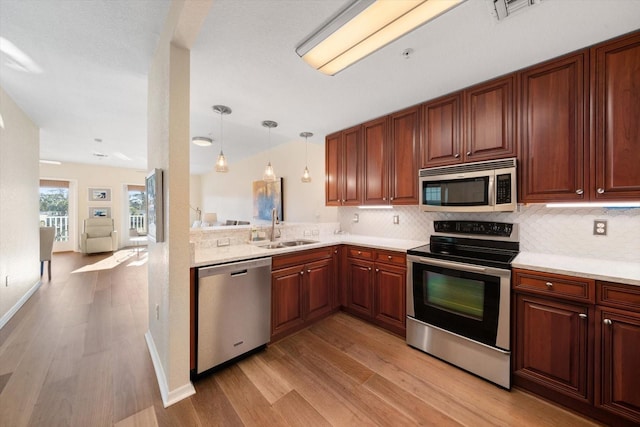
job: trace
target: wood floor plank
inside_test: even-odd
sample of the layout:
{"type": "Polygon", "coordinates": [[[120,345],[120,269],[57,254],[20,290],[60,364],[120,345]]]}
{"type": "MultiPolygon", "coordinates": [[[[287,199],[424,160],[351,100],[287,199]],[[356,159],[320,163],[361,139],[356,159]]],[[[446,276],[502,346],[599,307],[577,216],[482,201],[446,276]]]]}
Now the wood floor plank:
{"type": "Polygon", "coordinates": [[[113,384],[111,375],[113,364],[113,356],[110,350],[86,355],[80,361],[78,367],[78,386],[73,404],[73,414],[71,426],[111,426],[113,422],[113,407],[114,403],[113,392],[113,384]]]}
{"type": "Polygon", "coordinates": [[[29,426],[37,427],[46,426],[72,426],[73,412],[73,398],[76,394],[78,386],[78,381],[77,376],[70,376],[45,384],[39,394],[38,400],[35,406],[28,423],[29,426]]]}
{"type": "Polygon", "coordinates": [[[114,424],[114,427],[158,427],[158,423],[153,406],[151,406],[123,420],[114,424]]]}
{"type": "Polygon", "coordinates": [[[274,408],[290,426],[328,427],[332,425],[312,406],[294,390],[292,390],[276,402],[273,406],[274,408]]]}
{"type": "Polygon", "coordinates": [[[293,390],[292,386],[275,373],[261,358],[255,357],[250,357],[238,363],[239,367],[270,404],[272,404],[293,390]]]}
{"type": "Polygon", "coordinates": [[[220,387],[213,376],[209,376],[200,380],[195,383],[196,394],[191,397],[192,403],[199,417],[200,424],[205,427],[243,427],[243,423],[222,389],[220,387]]]}
{"type": "Polygon", "coordinates": [[[238,414],[245,426],[282,426],[287,424],[284,420],[271,406],[256,387],[251,382],[237,365],[226,368],[222,371],[215,374],[215,380],[226,395],[238,414]]]}

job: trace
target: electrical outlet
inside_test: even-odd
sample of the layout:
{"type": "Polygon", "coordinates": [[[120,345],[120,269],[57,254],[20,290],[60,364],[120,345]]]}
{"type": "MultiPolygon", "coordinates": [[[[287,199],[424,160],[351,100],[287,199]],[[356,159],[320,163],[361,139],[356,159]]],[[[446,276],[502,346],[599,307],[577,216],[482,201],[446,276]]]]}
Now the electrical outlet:
{"type": "Polygon", "coordinates": [[[399,224],[399,215],[394,215],[393,218],[393,224],[399,224]]]}
{"type": "Polygon", "coordinates": [[[354,223],[358,223],[359,221],[359,215],[358,213],[354,213],[353,217],[353,221],[354,223]]]}
{"type": "Polygon", "coordinates": [[[593,235],[607,236],[607,221],[605,220],[594,220],[593,231],[593,235]]]}
{"type": "Polygon", "coordinates": [[[9,285],[9,275],[6,275],[5,278],[5,287],[8,287],[9,285]]]}
{"type": "Polygon", "coordinates": [[[156,319],[159,320],[160,315],[160,311],[159,311],[160,309],[159,304],[156,304],[155,309],[156,315],[156,319]]]}

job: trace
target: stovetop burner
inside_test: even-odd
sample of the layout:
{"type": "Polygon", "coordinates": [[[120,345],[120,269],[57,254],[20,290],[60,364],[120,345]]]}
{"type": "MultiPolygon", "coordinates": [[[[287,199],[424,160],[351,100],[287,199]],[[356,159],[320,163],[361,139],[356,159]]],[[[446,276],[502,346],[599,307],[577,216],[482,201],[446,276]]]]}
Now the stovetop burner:
{"type": "Polygon", "coordinates": [[[430,238],[430,244],[408,250],[407,254],[425,257],[478,265],[509,269],[512,262],[519,252],[519,245],[517,233],[517,224],[475,221],[434,221],[435,232],[430,238]]]}

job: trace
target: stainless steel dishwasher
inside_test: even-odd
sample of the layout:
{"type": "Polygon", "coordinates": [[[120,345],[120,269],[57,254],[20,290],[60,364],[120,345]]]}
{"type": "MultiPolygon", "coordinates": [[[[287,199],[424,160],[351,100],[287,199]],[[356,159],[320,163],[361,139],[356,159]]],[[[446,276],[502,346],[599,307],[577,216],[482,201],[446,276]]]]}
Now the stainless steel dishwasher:
{"type": "Polygon", "coordinates": [[[271,257],[207,267],[198,268],[197,319],[197,347],[196,374],[198,375],[246,353],[264,346],[270,340],[271,312],[271,257]]]}

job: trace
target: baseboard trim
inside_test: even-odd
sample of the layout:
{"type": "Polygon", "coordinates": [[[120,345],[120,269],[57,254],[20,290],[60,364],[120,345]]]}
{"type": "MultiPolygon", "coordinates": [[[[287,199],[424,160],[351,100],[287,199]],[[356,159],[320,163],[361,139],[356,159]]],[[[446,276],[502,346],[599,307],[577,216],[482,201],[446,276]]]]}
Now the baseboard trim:
{"type": "Polygon", "coordinates": [[[9,321],[28,300],[39,288],[42,284],[42,280],[38,280],[16,303],[11,309],[0,318],[0,329],[2,329],[9,321]]]}
{"type": "Polygon", "coordinates": [[[150,331],[145,332],[145,338],[155,371],[164,407],[168,407],[196,393],[192,383],[190,382],[173,390],[169,391],[167,382],[163,367],[152,336],[150,331]]]}

